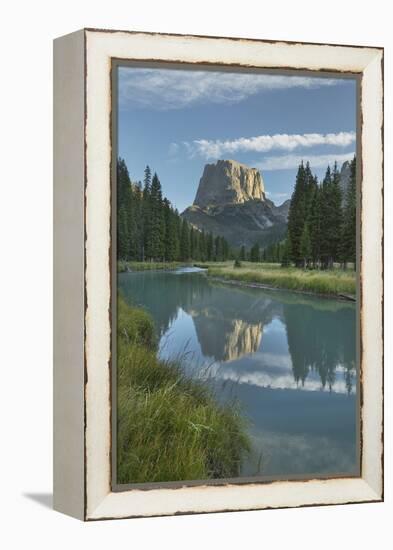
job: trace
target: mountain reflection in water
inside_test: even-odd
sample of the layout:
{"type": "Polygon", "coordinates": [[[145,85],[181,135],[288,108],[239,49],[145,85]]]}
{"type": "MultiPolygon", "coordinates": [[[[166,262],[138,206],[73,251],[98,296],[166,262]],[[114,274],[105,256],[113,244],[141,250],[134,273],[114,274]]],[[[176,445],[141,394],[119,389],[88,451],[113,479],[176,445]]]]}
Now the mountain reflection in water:
{"type": "Polygon", "coordinates": [[[250,422],[250,432],[255,446],[254,461],[245,465],[243,475],[255,475],[259,449],[263,453],[262,470],[265,475],[356,473],[358,466],[356,447],[357,406],[356,401],[356,312],[354,304],[281,291],[266,291],[216,283],[211,281],[202,273],[178,272],[141,272],[120,274],[118,279],[119,289],[127,301],[147,308],[155,321],[160,340],[159,353],[164,358],[181,357],[191,375],[207,378],[219,399],[237,399],[250,422]]]}

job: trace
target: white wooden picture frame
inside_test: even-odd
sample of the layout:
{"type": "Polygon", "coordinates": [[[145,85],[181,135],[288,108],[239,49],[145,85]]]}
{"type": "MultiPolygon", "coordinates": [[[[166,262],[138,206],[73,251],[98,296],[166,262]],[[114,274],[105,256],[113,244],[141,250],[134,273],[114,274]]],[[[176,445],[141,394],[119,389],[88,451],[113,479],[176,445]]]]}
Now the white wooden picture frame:
{"type": "Polygon", "coordinates": [[[54,212],[55,218],[54,241],[54,323],[54,508],[82,520],[136,517],[381,501],[383,497],[383,103],[383,50],[379,48],[211,37],[172,35],[84,29],[54,41],[54,212]],[[113,60],[217,65],[226,67],[294,71],[350,73],[360,77],[360,138],[361,144],[359,298],[361,351],[360,356],[361,389],[360,416],[361,475],[357,478],[313,479],[305,481],[284,481],[185,485],[180,487],[138,488],[121,491],[112,491],[111,468],[111,249],[111,172],[112,152],[111,123],[111,69],[113,60]]]}

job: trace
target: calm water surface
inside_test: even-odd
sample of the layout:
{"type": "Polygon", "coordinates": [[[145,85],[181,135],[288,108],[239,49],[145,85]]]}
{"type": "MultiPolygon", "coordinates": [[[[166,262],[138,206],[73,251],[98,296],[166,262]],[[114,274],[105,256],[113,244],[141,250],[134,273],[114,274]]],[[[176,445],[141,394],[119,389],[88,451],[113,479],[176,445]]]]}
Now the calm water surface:
{"type": "Polygon", "coordinates": [[[206,379],[220,401],[236,401],[247,419],[253,452],[242,468],[242,476],[260,475],[278,477],[345,474],[358,475],[357,438],[356,312],[354,304],[281,291],[268,291],[221,284],[208,280],[204,273],[190,268],[169,272],[140,272],[119,274],[118,287],[127,301],[146,308],[153,317],[160,339],[158,354],[164,358],[181,357],[190,376],[206,379]]]}

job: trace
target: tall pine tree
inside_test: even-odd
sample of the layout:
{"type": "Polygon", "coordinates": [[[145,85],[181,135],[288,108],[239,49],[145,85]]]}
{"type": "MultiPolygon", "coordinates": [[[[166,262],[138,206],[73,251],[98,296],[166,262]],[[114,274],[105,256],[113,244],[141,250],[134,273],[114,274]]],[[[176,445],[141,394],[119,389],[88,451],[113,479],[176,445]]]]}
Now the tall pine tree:
{"type": "Polygon", "coordinates": [[[292,195],[288,216],[288,237],[290,242],[291,258],[297,266],[302,264],[302,257],[300,251],[300,244],[307,213],[307,203],[308,199],[307,194],[308,175],[302,161],[298,169],[294,191],[292,195]]]}
{"type": "Polygon", "coordinates": [[[149,166],[146,166],[145,171],[144,184],[142,198],[142,262],[152,257],[150,248],[151,240],[151,171],[149,166]]]}
{"type": "Polygon", "coordinates": [[[356,259],[356,157],[354,157],[351,162],[350,167],[350,177],[346,194],[345,207],[344,206],[342,229],[340,252],[340,256],[345,269],[349,261],[355,263],[356,259]]]}
{"type": "Polygon", "coordinates": [[[156,172],[152,178],[150,197],[150,230],[148,248],[150,258],[153,260],[159,261],[163,259],[165,246],[164,245],[164,214],[161,184],[156,172]]]}
{"type": "Polygon", "coordinates": [[[312,199],[308,221],[310,236],[311,252],[311,256],[314,267],[319,266],[321,255],[321,198],[322,192],[319,186],[317,185],[312,199]]]}
{"type": "Polygon", "coordinates": [[[189,227],[187,222],[184,218],[181,225],[180,253],[180,260],[183,261],[188,261],[190,258],[190,232],[189,227]]]}
{"type": "Polygon", "coordinates": [[[260,248],[258,243],[256,243],[251,247],[250,254],[250,261],[253,262],[259,262],[260,260],[260,248]]]}
{"type": "Polygon", "coordinates": [[[305,223],[302,234],[300,242],[300,255],[302,256],[303,260],[303,266],[306,268],[311,257],[312,250],[311,245],[310,235],[307,222],[305,223]]]}
{"type": "Polygon", "coordinates": [[[340,176],[336,162],[332,171],[328,166],[322,186],[321,203],[321,258],[324,268],[333,268],[333,262],[338,259],[342,222],[342,199],[340,185],[340,176]]]}

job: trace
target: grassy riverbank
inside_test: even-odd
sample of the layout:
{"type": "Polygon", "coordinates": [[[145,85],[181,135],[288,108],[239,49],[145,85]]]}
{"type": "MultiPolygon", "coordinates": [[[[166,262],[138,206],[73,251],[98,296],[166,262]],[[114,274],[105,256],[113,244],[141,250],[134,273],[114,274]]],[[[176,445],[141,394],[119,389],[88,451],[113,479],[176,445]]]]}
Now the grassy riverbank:
{"type": "Polygon", "coordinates": [[[351,270],[345,271],[338,269],[328,270],[324,271],[320,270],[306,270],[292,267],[284,268],[277,264],[273,264],[242,262],[241,267],[234,268],[233,262],[224,266],[215,267],[210,266],[208,270],[208,275],[220,279],[234,281],[247,284],[257,284],[264,285],[275,288],[280,288],[289,290],[310,292],[318,294],[330,295],[332,296],[342,294],[354,296],[356,293],[356,276],[355,272],[351,270]]]}
{"type": "Polygon", "coordinates": [[[217,478],[238,476],[242,457],[249,451],[249,442],[245,432],[244,422],[234,406],[223,406],[218,403],[209,389],[203,382],[190,379],[184,374],[181,363],[158,360],[156,356],[156,342],[153,323],[149,315],[142,309],[130,307],[119,297],[118,304],[118,383],[117,387],[118,441],[118,483],[135,483],[217,478]]]}
{"type": "Polygon", "coordinates": [[[173,270],[181,267],[193,265],[191,263],[183,262],[139,262],[119,260],[117,263],[117,270],[120,274],[121,272],[134,271],[144,271],[167,270],[173,270]]]}

